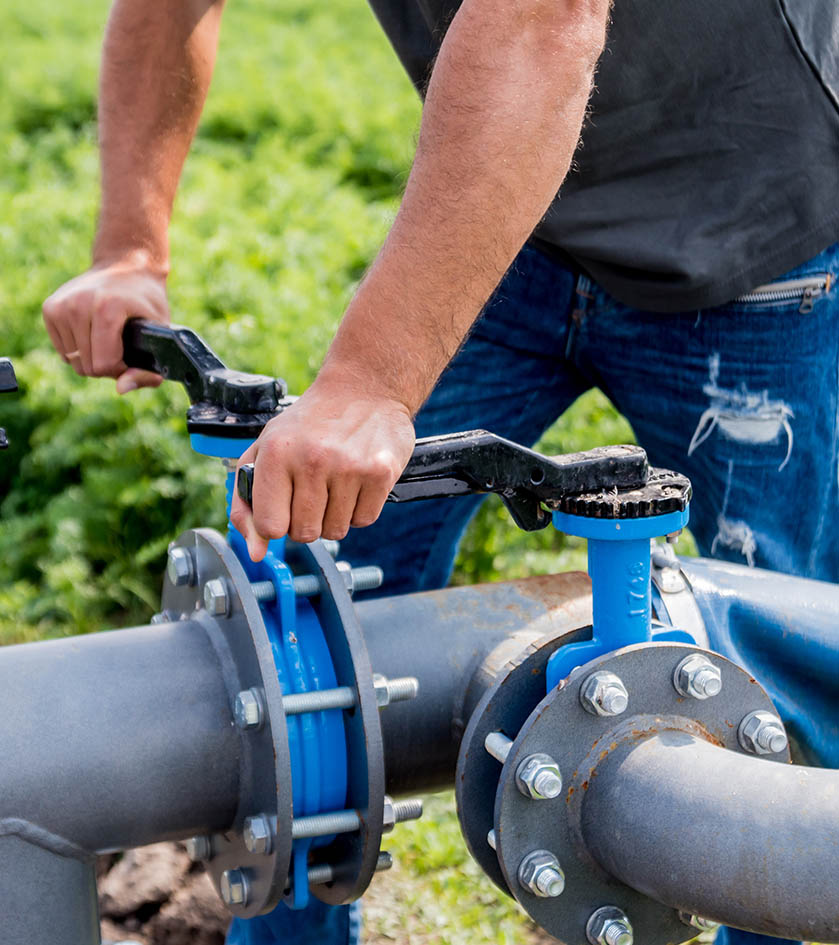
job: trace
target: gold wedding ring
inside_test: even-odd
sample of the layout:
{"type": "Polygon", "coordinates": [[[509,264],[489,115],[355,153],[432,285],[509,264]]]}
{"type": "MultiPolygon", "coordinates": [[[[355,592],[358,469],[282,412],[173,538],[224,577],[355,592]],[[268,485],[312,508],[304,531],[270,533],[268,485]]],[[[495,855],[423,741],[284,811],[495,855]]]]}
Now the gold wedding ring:
{"type": "Polygon", "coordinates": [[[80,357],[80,353],[79,349],[74,351],[66,353],[65,357],[69,359],[77,357],[80,357]]]}

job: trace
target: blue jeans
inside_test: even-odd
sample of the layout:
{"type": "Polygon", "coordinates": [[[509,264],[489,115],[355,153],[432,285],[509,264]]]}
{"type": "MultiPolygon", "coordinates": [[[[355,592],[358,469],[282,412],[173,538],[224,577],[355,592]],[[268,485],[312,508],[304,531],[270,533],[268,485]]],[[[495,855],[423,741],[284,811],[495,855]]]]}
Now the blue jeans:
{"type": "MultiPolygon", "coordinates": [[[[599,386],[628,419],[653,464],[687,473],[694,485],[691,527],[702,555],[830,581],[839,581],[839,546],[832,529],[839,510],[837,403],[839,396],[839,292],[833,288],[839,271],[839,243],[781,279],[828,275],[828,287],[806,312],[801,297],[785,302],[736,302],[714,309],[667,315],[636,310],[617,301],[586,277],[528,246],[521,253],[462,348],[440,380],[416,421],[418,437],[481,427],[529,446],[586,390],[599,386]]],[[[482,499],[471,497],[387,506],[376,525],[354,531],[342,545],[342,555],[355,565],[380,564],[387,580],[379,593],[392,594],[439,588],[448,582],[458,541],[482,499]]],[[[768,945],[781,940],[725,929],[718,938],[720,945],[768,945]]],[[[326,942],[313,923],[303,936],[283,938],[288,943],[326,942]]]]}

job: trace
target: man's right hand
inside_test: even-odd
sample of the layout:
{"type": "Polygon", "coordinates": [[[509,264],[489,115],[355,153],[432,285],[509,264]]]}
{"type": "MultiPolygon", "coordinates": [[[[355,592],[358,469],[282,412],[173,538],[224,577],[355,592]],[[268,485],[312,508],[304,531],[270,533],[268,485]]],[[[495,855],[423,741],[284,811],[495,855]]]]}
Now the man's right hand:
{"type": "Polygon", "coordinates": [[[91,269],[60,287],[43,304],[44,320],[52,342],[59,354],[79,375],[112,377],[117,379],[117,392],[124,393],[139,387],[160,385],[161,378],[150,372],[126,367],[123,358],[122,332],[127,319],[139,317],[165,324],[170,322],[164,275],[150,266],[145,253],[139,251],[114,260],[95,264],[91,269]]]}

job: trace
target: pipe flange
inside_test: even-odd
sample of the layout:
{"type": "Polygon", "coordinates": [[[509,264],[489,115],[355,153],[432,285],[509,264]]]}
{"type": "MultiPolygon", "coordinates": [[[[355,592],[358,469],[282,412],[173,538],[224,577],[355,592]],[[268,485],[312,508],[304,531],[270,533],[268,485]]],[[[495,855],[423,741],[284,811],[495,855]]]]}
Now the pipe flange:
{"type": "Polygon", "coordinates": [[[312,893],[323,902],[337,905],[357,900],[368,887],[377,868],[381,844],[385,798],[385,763],[378,702],[369,656],[355,609],[344,578],[322,542],[299,544],[288,541],[286,547],[286,560],[297,573],[315,575],[320,585],[320,593],[310,599],[329,649],[338,686],[354,687],[356,698],[355,710],[344,714],[347,751],[347,808],[360,811],[360,830],[339,835],[332,843],[313,852],[310,866],[331,865],[331,881],[312,886],[312,893]]]}
{"type": "MultiPolygon", "coordinates": [[[[273,909],[283,897],[291,857],[292,783],[287,729],[282,704],[282,694],[267,632],[248,579],[234,552],[219,532],[203,528],[184,532],[171,547],[185,550],[194,570],[194,581],[175,584],[167,573],[163,583],[162,610],[186,616],[202,624],[218,655],[229,696],[229,716],[218,721],[237,728],[241,734],[240,795],[237,815],[227,831],[208,838],[209,870],[220,896],[233,875],[243,877],[241,897],[227,896],[225,902],[233,915],[248,919],[273,909]],[[285,828],[279,829],[268,853],[250,852],[243,837],[244,819],[255,811],[263,812],[285,828]],[[209,585],[214,595],[210,614],[205,606],[204,588],[209,585]]],[[[195,777],[213,777],[212,771],[200,771],[195,777]]]]}
{"type": "MultiPolygon", "coordinates": [[[[183,550],[195,572],[191,583],[164,581],[163,608],[170,613],[188,614],[201,621],[218,651],[230,693],[232,722],[242,733],[241,795],[237,817],[228,832],[210,838],[209,871],[226,905],[235,916],[246,918],[274,909],[287,891],[292,849],[292,787],[287,724],[276,664],[259,605],[244,567],[223,537],[211,529],[198,529],[181,534],[171,551],[183,550]],[[267,846],[248,842],[246,826],[256,810],[267,823],[276,825],[276,832],[267,846]],[[230,896],[230,876],[242,877],[243,896],[230,896]]],[[[339,685],[354,690],[355,708],[344,716],[348,760],[347,807],[361,812],[360,830],[339,835],[332,843],[313,852],[309,866],[329,865],[330,880],[312,887],[312,893],[326,903],[340,904],[360,898],[376,871],[381,842],[384,805],[384,756],[378,705],[372,671],[358,620],[344,579],[321,542],[303,545],[287,542],[285,559],[296,572],[314,576],[320,591],[309,600],[318,617],[339,685]]]]}
{"type": "Polygon", "coordinates": [[[590,626],[541,639],[529,645],[499,670],[493,683],[481,698],[471,716],[459,749],[455,781],[457,809],[463,836],[470,853],[489,877],[501,890],[510,895],[510,889],[500,867],[496,853],[487,842],[488,832],[493,828],[495,798],[500,768],[498,761],[486,752],[484,745],[487,735],[497,730],[513,737],[525,722],[535,704],[544,696],[546,666],[551,655],[561,646],[592,638],[590,626]]]}
{"type": "MultiPolygon", "coordinates": [[[[583,799],[597,777],[597,765],[623,742],[651,737],[665,729],[683,731],[736,752],[745,752],[737,738],[741,720],[754,711],[775,712],[768,695],[752,677],[722,656],[681,644],[648,642],[615,651],[578,668],[535,706],[511,745],[498,781],[493,820],[497,862],[509,888],[534,921],[550,934],[571,945],[585,944],[587,923],[596,910],[606,905],[619,909],[631,923],[637,941],[650,945],[664,945],[686,939],[686,930],[677,911],[639,893],[606,873],[585,849],[580,824],[583,799]],[[535,803],[524,797],[516,784],[516,771],[523,758],[541,752],[555,759],[566,780],[563,794],[555,800],[535,803]],[[565,890],[556,898],[536,896],[518,882],[518,869],[527,856],[537,847],[553,853],[565,875],[565,890]],[[594,715],[584,709],[580,696],[586,682],[595,672],[615,674],[626,688],[630,698],[627,711],[616,717],[594,715]],[[674,670],[690,653],[699,653],[720,671],[721,691],[713,698],[701,700],[681,695],[673,685],[674,670]]],[[[788,750],[769,756],[779,761],[789,761],[788,750]]]]}

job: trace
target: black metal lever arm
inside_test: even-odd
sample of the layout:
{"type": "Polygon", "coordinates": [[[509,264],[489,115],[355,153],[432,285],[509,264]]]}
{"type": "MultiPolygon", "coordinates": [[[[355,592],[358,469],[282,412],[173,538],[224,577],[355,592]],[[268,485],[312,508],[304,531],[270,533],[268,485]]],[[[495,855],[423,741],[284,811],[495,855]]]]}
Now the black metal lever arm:
{"type": "Polygon", "coordinates": [[[123,334],[123,358],[127,366],[148,370],[184,385],[192,405],[187,414],[188,430],[193,433],[239,438],[255,438],[267,422],[282,408],[287,386],[281,379],[235,371],[228,368],[195,332],[183,326],[167,326],[141,319],[127,321],[123,334]]]}
{"type": "MultiPolygon", "coordinates": [[[[18,388],[15,373],[10,359],[6,358],[0,358],[0,393],[15,392],[18,388]]],[[[5,431],[0,427],[0,449],[5,449],[9,446],[5,431]]]]}
{"type": "MultiPolygon", "coordinates": [[[[484,430],[478,430],[418,440],[412,457],[388,498],[392,502],[404,502],[422,499],[494,492],[501,497],[518,527],[528,531],[538,530],[549,524],[552,515],[542,506],[555,507],[568,496],[611,489],[622,490],[644,486],[649,473],[646,453],[638,446],[607,446],[584,452],[548,457],[484,430]]],[[[253,465],[245,465],[239,471],[238,492],[246,502],[251,503],[253,483],[253,465]]]]}

